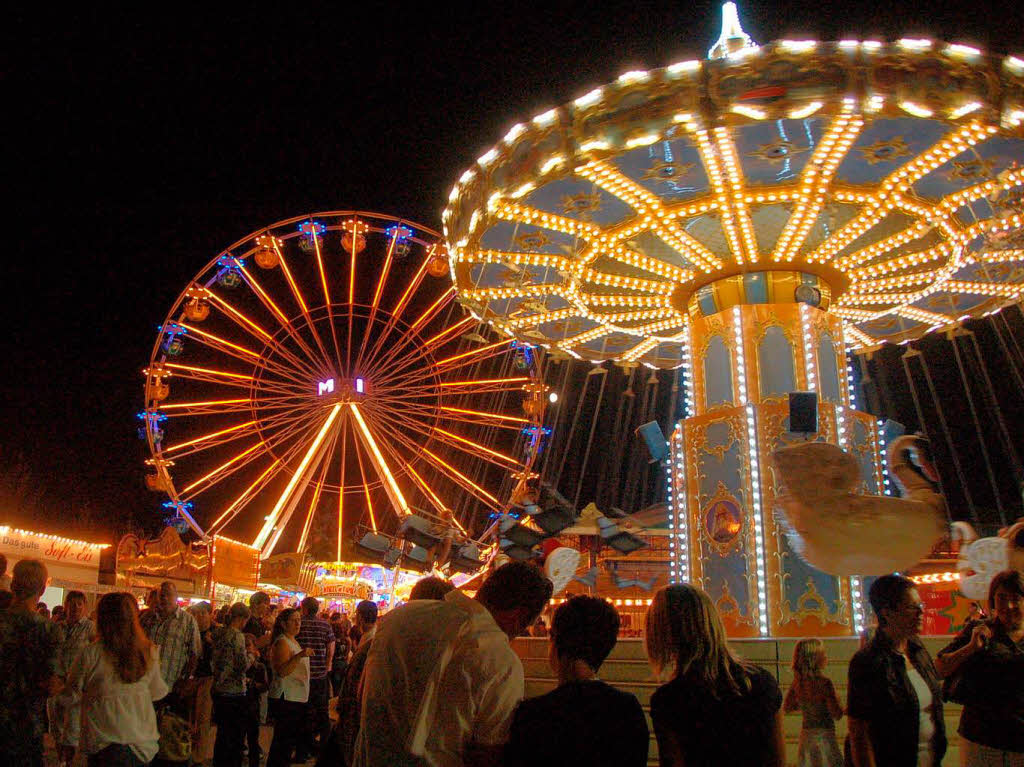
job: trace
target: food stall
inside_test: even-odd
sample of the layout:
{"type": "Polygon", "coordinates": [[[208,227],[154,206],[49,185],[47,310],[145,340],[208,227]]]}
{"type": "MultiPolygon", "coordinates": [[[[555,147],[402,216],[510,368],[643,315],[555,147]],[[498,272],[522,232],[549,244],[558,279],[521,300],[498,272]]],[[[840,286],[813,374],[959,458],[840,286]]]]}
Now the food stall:
{"type": "Polygon", "coordinates": [[[212,605],[229,604],[240,601],[247,602],[249,597],[257,587],[260,577],[260,548],[219,535],[214,535],[209,545],[211,549],[208,598],[212,605]]]}

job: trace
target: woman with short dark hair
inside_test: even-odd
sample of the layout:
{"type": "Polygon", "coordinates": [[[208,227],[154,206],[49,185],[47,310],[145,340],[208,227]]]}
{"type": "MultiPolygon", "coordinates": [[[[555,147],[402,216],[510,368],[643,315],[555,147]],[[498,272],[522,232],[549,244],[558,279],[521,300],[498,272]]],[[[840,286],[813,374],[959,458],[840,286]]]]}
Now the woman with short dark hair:
{"type": "Polygon", "coordinates": [[[169,689],[161,677],[158,648],[147,639],[139,623],[137,603],[132,595],[125,593],[109,593],[100,598],[97,608],[98,641],[85,647],[73,662],[67,682],[77,704],[81,706],[81,751],[88,755],[88,767],[137,767],[149,763],[157,754],[159,737],[153,703],[167,695],[169,689]]]}
{"type": "Polygon", "coordinates": [[[938,670],[952,681],[950,698],[964,705],[959,725],[961,764],[970,767],[994,764],[1015,766],[1024,764],[1024,575],[1015,570],[1006,570],[996,575],[990,585],[988,599],[990,619],[968,623],[954,641],[940,651],[936,659],[938,670]]]}
{"type": "Polygon", "coordinates": [[[724,627],[715,605],[704,591],[689,584],[679,584],[660,589],[646,615],[646,644],[649,660],[659,677],[669,676],[670,680],[652,695],[650,707],[662,767],[782,767],[785,761],[782,731],[781,692],[774,676],[763,669],[740,660],[727,645],[724,627]]]}
{"type": "Polygon", "coordinates": [[[599,669],[616,644],[620,620],[615,608],[605,599],[588,596],[573,596],[554,611],[548,661],[560,684],[555,690],[520,703],[514,715],[504,761],[505,767],[542,767],[549,765],[581,764],[590,767],[643,767],[648,761],[649,733],[642,709],[635,696],[615,688],[597,678],[599,669]]]}
{"type": "Polygon", "coordinates": [[[929,654],[920,641],[924,610],[914,583],[907,578],[896,575],[885,575],[876,579],[869,589],[869,600],[880,624],[874,638],[851,659],[848,675],[848,710],[851,754],[854,767],[940,767],[946,748],[940,681],[929,654]]]}

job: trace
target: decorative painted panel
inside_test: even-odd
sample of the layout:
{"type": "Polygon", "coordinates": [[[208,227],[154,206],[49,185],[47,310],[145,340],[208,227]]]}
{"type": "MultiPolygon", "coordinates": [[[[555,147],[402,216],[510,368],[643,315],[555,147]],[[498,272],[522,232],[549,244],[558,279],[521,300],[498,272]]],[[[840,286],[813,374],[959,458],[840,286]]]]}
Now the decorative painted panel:
{"type": "Polygon", "coordinates": [[[757,348],[757,355],[760,392],[761,399],[786,397],[788,393],[797,390],[796,372],[794,358],[794,351],[790,341],[782,327],[776,325],[766,328],[757,348]]]}
{"type": "Polygon", "coordinates": [[[709,410],[715,407],[723,405],[733,405],[735,401],[733,389],[732,363],[729,347],[722,336],[717,334],[710,337],[703,358],[705,404],[705,409],[709,410]]]}
{"type": "Polygon", "coordinates": [[[757,595],[754,577],[753,534],[747,485],[746,443],[742,408],[732,408],[689,419],[686,426],[689,526],[694,577],[718,605],[730,636],[757,636],[756,615],[757,595]]]}
{"type": "Polygon", "coordinates": [[[820,394],[823,401],[839,404],[843,404],[842,389],[842,383],[845,379],[845,371],[840,372],[840,361],[837,354],[835,340],[829,332],[823,332],[818,336],[817,345],[818,376],[820,384],[820,394]]]}
{"type": "MultiPolygon", "coordinates": [[[[778,489],[773,471],[767,471],[762,482],[762,507],[773,512],[766,515],[769,592],[772,611],[773,636],[830,635],[848,634],[852,631],[846,597],[847,590],[842,579],[823,573],[805,562],[791,546],[782,522],[774,512],[778,489]]],[[[758,441],[763,466],[771,467],[771,452],[786,445],[804,440],[788,431],[788,408],[785,404],[767,403],[758,407],[758,441]]],[[[835,442],[834,407],[831,403],[820,403],[819,422],[821,430],[817,436],[818,441],[835,442]]]]}

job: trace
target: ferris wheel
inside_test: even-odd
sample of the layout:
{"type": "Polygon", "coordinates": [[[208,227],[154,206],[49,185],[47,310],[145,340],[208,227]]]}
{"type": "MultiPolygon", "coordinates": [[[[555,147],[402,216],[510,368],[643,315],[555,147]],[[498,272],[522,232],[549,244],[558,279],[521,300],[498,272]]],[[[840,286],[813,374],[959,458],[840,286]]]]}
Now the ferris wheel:
{"type": "Polygon", "coordinates": [[[507,510],[516,489],[531,478],[530,469],[540,447],[544,398],[533,350],[518,341],[484,337],[488,329],[456,302],[441,236],[418,224],[374,213],[325,212],[285,220],[255,232],[218,254],[187,284],[159,328],[145,376],[145,403],[140,430],[149,447],[147,486],[168,496],[164,506],[201,536],[229,534],[260,548],[264,559],[275,551],[317,550],[320,558],[344,558],[350,542],[367,533],[379,540],[404,529],[445,530],[449,540],[472,542],[492,518],[507,510]]]}

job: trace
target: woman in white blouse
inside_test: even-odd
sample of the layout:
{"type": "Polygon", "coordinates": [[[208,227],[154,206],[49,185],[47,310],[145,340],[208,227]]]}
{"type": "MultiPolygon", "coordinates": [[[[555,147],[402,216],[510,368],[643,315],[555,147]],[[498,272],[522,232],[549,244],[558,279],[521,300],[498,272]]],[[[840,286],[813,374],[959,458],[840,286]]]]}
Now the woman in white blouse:
{"type": "Polygon", "coordinates": [[[274,733],[266,767],[288,767],[300,733],[309,695],[310,666],[309,657],[313,653],[310,648],[302,649],[296,638],[301,626],[301,615],[298,609],[290,608],[281,611],[275,621],[270,655],[273,677],[269,691],[269,698],[274,718],[274,733]]]}
{"type": "Polygon", "coordinates": [[[136,601],[128,593],[111,593],[103,596],[97,606],[98,641],[86,646],[76,658],[69,673],[68,684],[74,700],[81,708],[81,752],[87,755],[89,767],[106,767],[147,764],[157,755],[159,738],[153,702],[164,697],[169,691],[160,674],[158,649],[145,636],[140,626],[136,601]]]}

